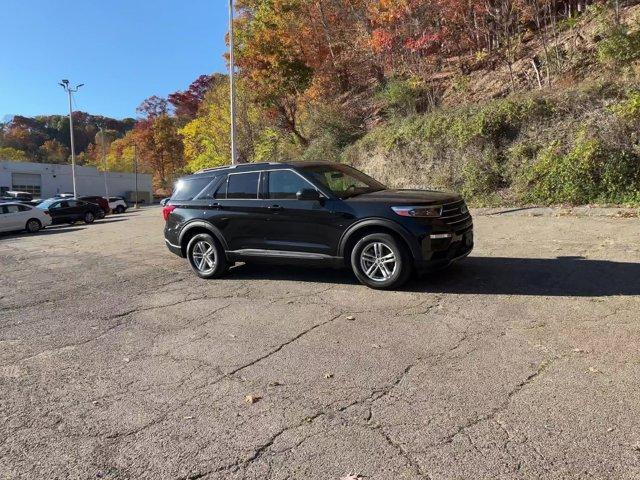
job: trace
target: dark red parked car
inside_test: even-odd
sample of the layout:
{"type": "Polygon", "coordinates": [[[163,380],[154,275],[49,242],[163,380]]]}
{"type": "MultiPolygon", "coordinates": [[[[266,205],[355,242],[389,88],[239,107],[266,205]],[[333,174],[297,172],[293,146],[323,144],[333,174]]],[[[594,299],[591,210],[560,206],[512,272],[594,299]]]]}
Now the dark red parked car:
{"type": "Polygon", "coordinates": [[[105,215],[110,213],[109,203],[107,199],[103,197],[99,196],[83,196],[78,199],[88,202],[96,204],[101,208],[105,215]]]}

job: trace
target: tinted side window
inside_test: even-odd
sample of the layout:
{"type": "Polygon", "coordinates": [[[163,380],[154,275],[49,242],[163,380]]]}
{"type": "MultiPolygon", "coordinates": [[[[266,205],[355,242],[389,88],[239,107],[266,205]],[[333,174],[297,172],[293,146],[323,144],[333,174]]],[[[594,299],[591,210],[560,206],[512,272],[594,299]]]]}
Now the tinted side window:
{"type": "Polygon", "coordinates": [[[248,172],[250,173],[230,174],[227,181],[227,199],[257,199],[259,172],[248,172]]]}
{"type": "Polygon", "coordinates": [[[6,213],[10,213],[9,214],[13,213],[17,213],[20,211],[17,205],[8,205],[4,207],[6,209],[6,213]]]}
{"type": "Polygon", "coordinates": [[[269,172],[268,189],[267,199],[296,199],[296,193],[300,190],[314,188],[311,184],[292,171],[286,170],[269,172]]]}
{"type": "Polygon", "coordinates": [[[195,178],[180,180],[176,183],[174,192],[170,200],[183,201],[193,200],[211,181],[211,177],[197,177],[195,178]]]}
{"type": "Polygon", "coordinates": [[[215,196],[218,189],[218,182],[220,175],[213,177],[209,177],[210,182],[202,192],[198,195],[198,199],[208,199],[219,198],[215,196]]]}
{"type": "Polygon", "coordinates": [[[22,210],[22,212],[31,210],[32,209],[28,207],[23,205],[19,205],[18,207],[21,212],[22,210]]]}
{"type": "Polygon", "coordinates": [[[80,202],[71,200],[67,202],[69,204],[66,206],[71,207],[76,207],[82,205],[84,205],[84,202],[80,202]]]}

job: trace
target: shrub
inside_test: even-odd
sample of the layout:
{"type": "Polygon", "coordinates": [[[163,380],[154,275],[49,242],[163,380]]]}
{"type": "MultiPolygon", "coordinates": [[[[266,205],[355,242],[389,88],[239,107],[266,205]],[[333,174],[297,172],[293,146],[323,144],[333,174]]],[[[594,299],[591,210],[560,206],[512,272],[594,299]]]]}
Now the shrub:
{"type": "Polygon", "coordinates": [[[599,42],[597,47],[599,60],[604,63],[612,63],[620,65],[625,65],[640,58],[640,30],[630,33],[626,27],[621,25],[612,27],[609,33],[599,42]]]}

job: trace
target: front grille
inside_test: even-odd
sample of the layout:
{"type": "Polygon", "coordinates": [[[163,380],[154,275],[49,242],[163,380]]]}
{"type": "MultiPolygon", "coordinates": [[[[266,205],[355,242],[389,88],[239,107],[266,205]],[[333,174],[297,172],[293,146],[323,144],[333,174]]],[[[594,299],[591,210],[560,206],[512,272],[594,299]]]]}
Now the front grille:
{"type": "Polygon", "coordinates": [[[472,224],[472,219],[464,201],[459,201],[443,205],[442,215],[441,215],[440,219],[457,233],[467,230],[472,224]]]}

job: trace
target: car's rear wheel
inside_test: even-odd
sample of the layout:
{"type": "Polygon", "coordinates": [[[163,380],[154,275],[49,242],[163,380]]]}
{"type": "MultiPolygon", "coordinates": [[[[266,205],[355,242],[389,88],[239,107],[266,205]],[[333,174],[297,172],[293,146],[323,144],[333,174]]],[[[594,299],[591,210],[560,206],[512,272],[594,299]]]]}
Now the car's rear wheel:
{"type": "Polygon", "coordinates": [[[412,271],[410,257],[405,246],[390,235],[385,233],[374,233],[364,237],[357,242],[352,251],[351,258],[351,266],[356,276],[360,282],[374,289],[389,289],[398,288],[406,282],[412,271]]]}
{"type": "Polygon", "coordinates": [[[26,230],[30,233],[36,233],[42,229],[42,223],[37,219],[31,219],[27,221],[26,226],[26,230]]]}
{"type": "Polygon", "coordinates": [[[124,209],[123,206],[119,205],[115,208],[115,213],[120,214],[124,213],[124,209]]]}
{"type": "Polygon", "coordinates": [[[95,221],[95,217],[93,213],[91,212],[86,212],[84,215],[83,220],[86,224],[90,224],[94,222],[95,221]]]}
{"type": "Polygon", "coordinates": [[[200,233],[191,238],[187,247],[187,257],[190,264],[195,273],[202,278],[214,278],[222,276],[228,271],[229,265],[226,259],[224,251],[218,241],[213,238],[210,234],[200,233]]]}

